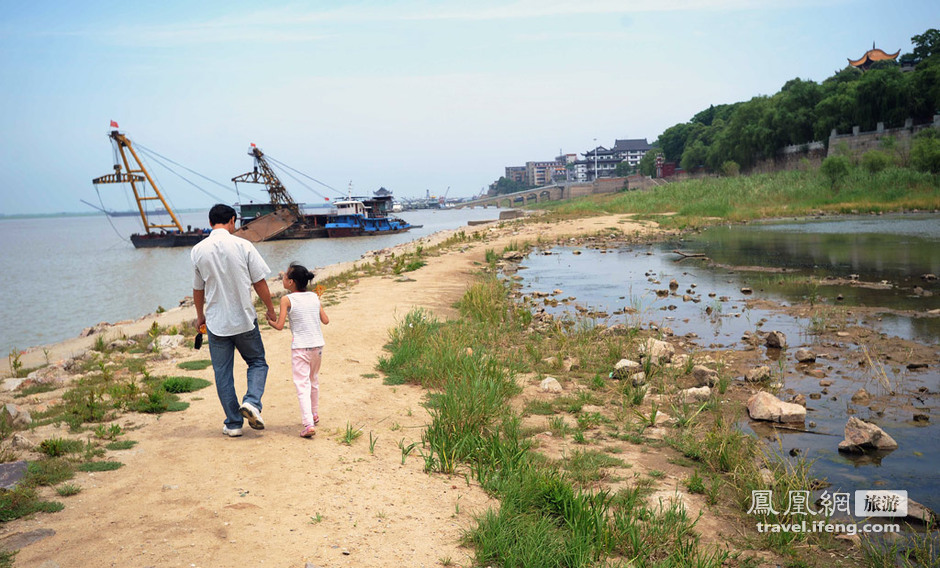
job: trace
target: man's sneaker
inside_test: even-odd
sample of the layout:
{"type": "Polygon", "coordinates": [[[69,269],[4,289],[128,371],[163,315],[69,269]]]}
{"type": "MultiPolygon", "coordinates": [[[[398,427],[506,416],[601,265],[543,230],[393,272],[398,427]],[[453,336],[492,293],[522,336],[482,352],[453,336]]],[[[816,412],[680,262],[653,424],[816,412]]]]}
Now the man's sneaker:
{"type": "Polygon", "coordinates": [[[243,403],[240,408],[241,415],[248,421],[249,425],[252,429],[261,430],[265,428],[264,422],[261,415],[260,411],[250,403],[243,403]]]}
{"type": "Polygon", "coordinates": [[[243,435],[242,428],[230,428],[223,425],[222,434],[231,437],[239,437],[243,435]]]}
{"type": "Polygon", "coordinates": [[[300,436],[304,438],[310,438],[316,435],[316,430],[314,426],[305,426],[300,435],[300,436]]]}

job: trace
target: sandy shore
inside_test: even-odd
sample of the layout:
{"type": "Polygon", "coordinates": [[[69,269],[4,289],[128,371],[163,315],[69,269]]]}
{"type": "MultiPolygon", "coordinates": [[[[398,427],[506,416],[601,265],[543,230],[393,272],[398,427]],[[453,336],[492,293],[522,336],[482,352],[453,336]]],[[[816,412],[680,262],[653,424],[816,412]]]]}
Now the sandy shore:
{"type": "MultiPolygon", "coordinates": [[[[0,525],[0,540],[34,535],[39,539],[19,550],[16,566],[188,566],[411,566],[468,565],[473,552],[458,545],[463,531],[471,526],[473,515],[494,504],[475,483],[465,478],[426,474],[417,451],[403,460],[400,444],[419,442],[428,415],[421,404],[425,392],[414,386],[385,386],[375,370],[390,329],[414,307],[426,308],[441,318],[454,316],[453,305],[476,275],[488,249],[502,251],[506,244],[554,240],[616,227],[628,234],[653,232],[655,228],[620,215],[548,224],[539,223],[473,226],[462,230],[486,232],[487,239],[462,242],[403,279],[363,276],[328,308],[331,322],[324,330],[327,343],[321,375],[321,425],[313,440],[300,439],[300,416],[289,367],[290,332],[264,329],[263,336],[271,369],[263,402],[267,428],[232,440],[221,435],[223,415],[212,387],[183,397],[192,404],[186,411],[155,416],[127,414],[118,421],[128,432],[125,437],[139,442],[134,448],[108,455],[126,464],[119,471],[78,474],[73,482],[83,489],[78,495],[61,499],[48,489],[47,498],[63,501],[66,509],[56,514],[40,514],[0,525]],[[363,432],[351,446],[340,443],[347,426],[363,432]],[[376,439],[373,456],[369,438],[376,439]]],[[[107,340],[143,333],[154,320],[165,326],[196,317],[189,306],[105,329],[107,340]]],[[[181,348],[151,366],[153,375],[183,374],[176,365],[182,361],[208,358],[207,352],[181,348]]],[[[47,347],[50,361],[81,355],[96,339],[88,336],[47,347]]],[[[33,442],[69,435],[65,426],[45,426],[25,433],[33,442]]],[[[399,247],[406,250],[438,243],[454,232],[448,231],[399,247]]],[[[47,353],[35,348],[22,356],[26,368],[44,363],[47,353]]],[[[343,272],[356,263],[328,266],[319,276],[343,272]]],[[[244,366],[236,361],[236,386],[244,390],[244,366]]],[[[211,379],[211,368],[186,374],[211,379]]]]}

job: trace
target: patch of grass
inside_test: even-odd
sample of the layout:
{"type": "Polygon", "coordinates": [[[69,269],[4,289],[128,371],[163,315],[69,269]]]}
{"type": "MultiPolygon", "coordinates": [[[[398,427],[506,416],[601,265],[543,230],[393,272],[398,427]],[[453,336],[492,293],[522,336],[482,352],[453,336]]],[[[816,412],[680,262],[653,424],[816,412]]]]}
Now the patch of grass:
{"type": "Polygon", "coordinates": [[[7,522],[39,512],[57,512],[63,509],[64,505],[58,502],[41,500],[33,488],[21,485],[13,490],[0,492],[0,522],[7,522]]]}
{"type": "Polygon", "coordinates": [[[622,466],[624,461],[596,450],[575,450],[569,457],[558,464],[570,474],[572,480],[579,485],[585,486],[605,478],[607,474],[605,468],[622,466]]]}
{"type": "Polygon", "coordinates": [[[73,484],[64,484],[56,487],[56,491],[58,495],[64,497],[73,496],[81,492],[82,488],[80,486],[73,484]]]}
{"type": "Polygon", "coordinates": [[[553,435],[558,437],[563,438],[573,430],[572,427],[567,424],[563,417],[557,416],[549,419],[549,428],[553,435]]]}
{"type": "Polygon", "coordinates": [[[862,536],[861,543],[862,552],[865,565],[874,568],[890,567],[909,568],[932,566],[940,565],[940,543],[937,539],[936,533],[937,525],[930,526],[923,532],[913,532],[901,535],[889,540],[885,539],[877,539],[867,535],[862,536]]]}
{"type": "Polygon", "coordinates": [[[123,430],[120,425],[113,423],[107,426],[101,424],[95,427],[94,434],[96,438],[104,440],[114,440],[119,436],[123,434],[123,430]]]}
{"type": "Polygon", "coordinates": [[[595,428],[607,421],[600,413],[594,412],[590,412],[588,413],[579,413],[576,417],[579,430],[587,430],[595,428]]]}
{"type": "Polygon", "coordinates": [[[76,468],[80,471],[85,472],[97,472],[112,471],[118,469],[123,466],[123,463],[115,461],[95,461],[91,462],[86,462],[81,464],[76,468]]]}
{"type": "Polygon", "coordinates": [[[527,415],[553,415],[556,411],[552,401],[544,400],[530,400],[526,402],[523,413],[527,415]]]}
{"type": "Polygon", "coordinates": [[[164,390],[169,393],[188,393],[200,390],[212,384],[209,380],[185,376],[172,376],[164,379],[161,385],[164,390]]]}
{"type": "Polygon", "coordinates": [[[51,438],[42,441],[38,447],[38,451],[51,457],[58,457],[63,456],[69,453],[76,453],[81,451],[83,447],[83,442],[79,440],[66,439],[60,438],[51,438]]]}
{"type": "Polygon", "coordinates": [[[52,383],[34,383],[19,390],[14,396],[16,398],[20,398],[32,395],[39,394],[56,390],[58,386],[52,383]]]}
{"type": "Polygon", "coordinates": [[[695,494],[704,494],[706,490],[704,480],[697,469],[691,475],[683,481],[690,493],[695,494]]]}
{"type": "Polygon", "coordinates": [[[157,414],[165,412],[175,412],[184,410],[189,407],[189,403],[180,401],[178,395],[165,391],[162,386],[153,389],[148,393],[135,400],[128,404],[128,409],[134,411],[144,413],[157,414]]]}
{"type": "Polygon", "coordinates": [[[52,486],[70,479],[74,478],[74,466],[67,460],[63,458],[49,458],[28,463],[26,475],[24,479],[24,484],[32,486],[52,486]]]}
{"type": "Polygon", "coordinates": [[[355,429],[351,424],[347,422],[346,428],[341,440],[343,444],[350,445],[357,439],[362,435],[362,428],[355,429]]]}
{"type": "Polygon", "coordinates": [[[121,440],[119,441],[114,441],[109,443],[104,447],[108,450],[114,451],[125,450],[129,449],[135,446],[138,442],[134,440],[121,440]]]}
{"type": "Polygon", "coordinates": [[[203,370],[211,366],[211,360],[204,360],[196,360],[180,362],[177,367],[184,370],[203,370]]]}

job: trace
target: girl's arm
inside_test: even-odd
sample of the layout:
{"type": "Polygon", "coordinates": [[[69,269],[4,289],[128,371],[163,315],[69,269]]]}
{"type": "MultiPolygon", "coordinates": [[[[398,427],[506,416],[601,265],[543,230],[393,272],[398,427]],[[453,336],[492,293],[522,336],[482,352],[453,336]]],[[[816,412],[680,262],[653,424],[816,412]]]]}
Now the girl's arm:
{"type": "Polygon", "coordinates": [[[329,318],[326,313],[321,303],[319,313],[320,320],[322,324],[329,324],[329,318]]]}
{"type": "Polygon", "coordinates": [[[276,320],[269,318],[268,319],[269,324],[274,328],[278,330],[283,330],[289,309],[290,305],[290,300],[285,294],[280,301],[280,312],[276,320]]]}

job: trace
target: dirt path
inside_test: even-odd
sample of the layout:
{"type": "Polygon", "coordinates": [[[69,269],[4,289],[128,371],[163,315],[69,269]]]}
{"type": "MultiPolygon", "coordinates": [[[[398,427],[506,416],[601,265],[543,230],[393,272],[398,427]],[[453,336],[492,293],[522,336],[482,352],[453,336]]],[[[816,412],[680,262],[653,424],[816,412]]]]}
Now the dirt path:
{"type": "MultiPolygon", "coordinates": [[[[408,275],[412,282],[383,277],[363,278],[327,310],[332,322],[324,330],[327,343],[321,375],[321,423],[316,439],[301,440],[299,410],[289,368],[290,332],[267,329],[262,333],[271,367],[264,402],[265,431],[246,430],[243,438],[231,439],[221,436],[223,415],[212,387],[183,397],[192,403],[188,410],[152,418],[131,413],[119,421],[130,430],[125,437],[140,442],[133,448],[109,456],[126,464],[119,471],[78,474],[73,482],[83,488],[79,495],[61,499],[66,509],[0,525],[0,537],[48,528],[56,533],[20,550],[15,566],[73,567],[82,566],[180,566],[193,567],[252,566],[412,566],[467,565],[472,551],[459,547],[460,533],[471,525],[472,515],[494,504],[476,484],[464,478],[425,474],[417,449],[403,461],[399,443],[419,442],[427,416],[419,387],[384,385],[374,369],[391,328],[414,307],[428,308],[440,318],[454,316],[452,306],[472,280],[488,249],[499,251],[510,242],[550,240],[560,235],[591,234],[610,226],[630,234],[649,229],[620,217],[604,217],[547,225],[527,225],[520,228],[477,228],[490,234],[488,241],[462,245],[408,275]],[[347,424],[363,432],[350,446],[341,443],[347,424]],[[373,456],[370,452],[370,434],[376,441],[373,456]]],[[[206,358],[207,353],[183,349],[153,370],[152,374],[182,374],[176,366],[182,360],[206,358]]],[[[67,432],[50,428],[28,434],[37,441],[67,432]]],[[[244,365],[236,366],[236,386],[244,390],[244,365]]],[[[212,380],[211,369],[187,373],[212,380]]],[[[195,317],[190,308],[172,317],[195,317]]]]}

